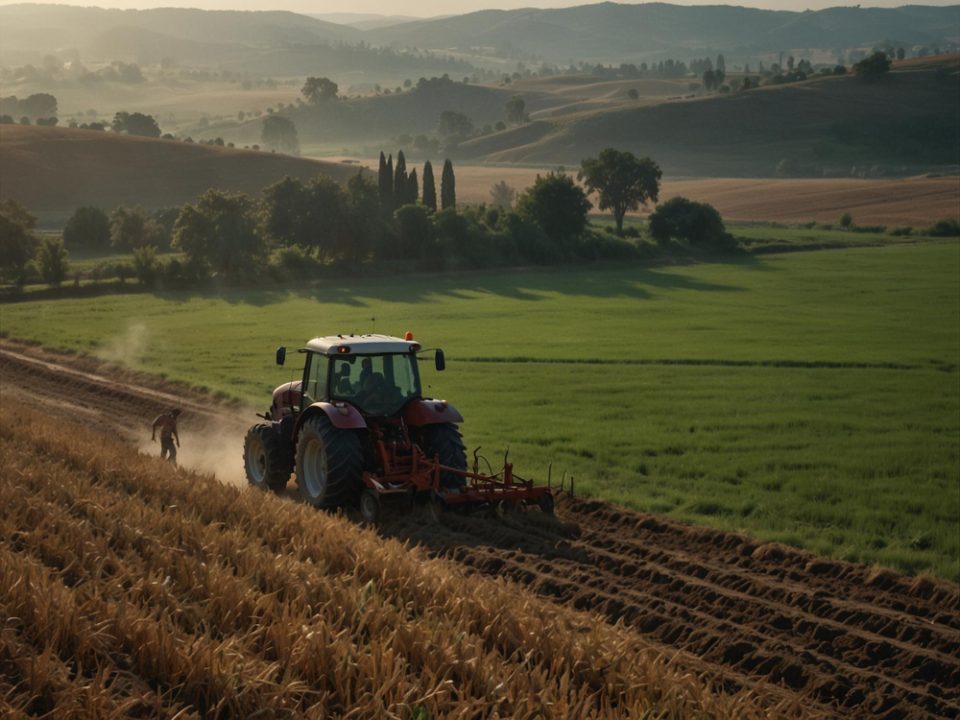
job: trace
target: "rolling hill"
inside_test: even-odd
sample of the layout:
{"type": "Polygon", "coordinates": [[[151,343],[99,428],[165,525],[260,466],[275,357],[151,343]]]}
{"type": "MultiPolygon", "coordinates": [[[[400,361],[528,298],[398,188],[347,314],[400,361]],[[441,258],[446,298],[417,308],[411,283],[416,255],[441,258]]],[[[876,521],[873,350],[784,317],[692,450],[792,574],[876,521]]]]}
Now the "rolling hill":
{"type": "Polygon", "coordinates": [[[328,163],[277,154],[73,129],[3,125],[0,129],[0,199],[12,198],[21,202],[46,225],[62,223],[77,207],[90,204],[109,209],[121,204],[138,204],[152,209],[180,205],[211,188],[258,194],[266,186],[286,175],[307,179],[323,174],[342,181],[358,171],[356,166],[328,163]]]}
{"type": "MultiPolygon", "coordinates": [[[[407,49],[456,51],[481,63],[484,57],[532,58],[558,64],[578,61],[619,63],[673,58],[684,60],[723,52],[729,61],[754,62],[758,56],[818,49],[829,54],[887,43],[903,46],[955,47],[960,41],[960,4],[948,7],[907,6],[893,9],[840,7],[814,12],[773,11],[731,6],[683,6],[660,3],[624,4],[608,2],[561,9],[488,10],[461,15],[394,23],[382,17],[350,26],[351,15],[332,15],[339,23],[285,11],[205,11],[181,8],[126,10],[29,4],[0,6],[0,25],[4,30],[0,64],[40,63],[48,53],[89,63],[118,60],[156,63],[165,58],[176,63],[263,74],[290,75],[347,73],[357,57],[342,59],[329,55],[343,43],[361,51],[389,47],[403,49],[402,57],[418,57],[407,49]],[[310,55],[325,45],[329,49],[325,56],[310,55]]],[[[427,55],[415,69],[399,70],[395,56],[377,64],[381,71],[430,73],[429,68],[453,72],[451,60],[427,55]]]]}
{"type": "Polygon", "coordinates": [[[851,166],[887,166],[886,173],[904,174],[930,168],[960,166],[960,144],[955,129],[960,126],[960,55],[931,60],[903,62],[881,83],[863,83],[851,76],[821,77],[799,83],[767,87],[731,95],[716,95],[651,103],[642,99],[632,105],[621,103],[596,111],[578,111],[556,118],[546,112],[534,113],[530,124],[472,140],[459,146],[463,155],[488,161],[519,163],[577,163],[583,158],[611,146],[656,158],[666,172],[675,175],[744,176],[771,176],[781,161],[786,159],[795,174],[821,176],[825,174],[850,175],[851,166]]]}
{"type": "Polygon", "coordinates": [[[470,65],[422,53],[398,52],[368,46],[365,34],[357,29],[286,11],[209,11],[180,8],[161,8],[146,10],[124,10],[32,4],[19,4],[0,7],[0,25],[3,29],[0,63],[7,65],[41,64],[47,54],[88,64],[118,60],[148,64],[162,63],[249,73],[255,76],[300,76],[322,74],[340,78],[373,72],[380,82],[411,74],[441,74],[445,72],[470,72],[470,65]]]}
{"type": "Polygon", "coordinates": [[[622,4],[609,2],[559,9],[488,10],[458,16],[405,23],[368,32],[368,39],[373,43],[426,48],[492,47],[504,52],[520,52],[562,64],[572,59],[596,62],[623,62],[670,56],[686,59],[691,55],[725,52],[735,57],[802,48],[841,48],[868,47],[888,41],[908,45],[944,44],[960,42],[960,6],[944,7],[907,6],[893,9],[842,7],[814,12],[773,11],[731,6],[683,6],[660,3],[622,4]]]}

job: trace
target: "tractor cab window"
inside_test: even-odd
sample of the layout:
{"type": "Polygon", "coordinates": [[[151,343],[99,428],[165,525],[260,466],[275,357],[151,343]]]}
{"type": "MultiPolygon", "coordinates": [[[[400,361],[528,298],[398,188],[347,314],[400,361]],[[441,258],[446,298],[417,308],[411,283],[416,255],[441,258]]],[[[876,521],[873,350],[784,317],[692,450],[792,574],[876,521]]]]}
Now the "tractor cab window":
{"type": "Polygon", "coordinates": [[[327,378],[327,360],[324,356],[311,353],[309,356],[308,365],[305,375],[305,383],[303,389],[304,399],[303,404],[304,408],[315,402],[326,399],[326,395],[325,390],[327,378]]]}
{"type": "Polygon", "coordinates": [[[334,359],[331,380],[331,397],[351,403],[371,415],[385,416],[397,413],[410,400],[420,396],[419,379],[415,355],[399,354],[339,357],[334,359]]]}

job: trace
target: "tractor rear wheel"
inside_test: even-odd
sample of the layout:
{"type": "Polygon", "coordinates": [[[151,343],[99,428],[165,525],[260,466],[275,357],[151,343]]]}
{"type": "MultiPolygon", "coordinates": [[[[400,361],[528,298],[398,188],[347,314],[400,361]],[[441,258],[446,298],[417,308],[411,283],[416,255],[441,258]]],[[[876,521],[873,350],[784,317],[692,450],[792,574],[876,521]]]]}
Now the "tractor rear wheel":
{"type": "Polygon", "coordinates": [[[244,465],[247,479],[250,484],[261,489],[279,493],[284,490],[292,471],[292,454],[283,436],[270,424],[257,424],[250,428],[246,435],[244,447],[244,465]]]}
{"type": "Polygon", "coordinates": [[[297,444],[296,463],[297,483],[301,497],[314,507],[331,508],[355,502],[362,487],[362,468],[363,458],[359,436],[353,431],[337,429],[325,415],[316,415],[305,422],[300,431],[297,444]]]}
{"type": "MultiPolygon", "coordinates": [[[[466,452],[461,433],[457,425],[453,423],[446,423],[426,426],[422,428],[423,452],[431,459],[437,456],[442,465],[462,470],[467,470],[466,452]]],[[[463,476],[450,472],[443,472],[441,476],[441,486],[445,489],[462,489],[466,484],[466,480],[463,476]]]]}

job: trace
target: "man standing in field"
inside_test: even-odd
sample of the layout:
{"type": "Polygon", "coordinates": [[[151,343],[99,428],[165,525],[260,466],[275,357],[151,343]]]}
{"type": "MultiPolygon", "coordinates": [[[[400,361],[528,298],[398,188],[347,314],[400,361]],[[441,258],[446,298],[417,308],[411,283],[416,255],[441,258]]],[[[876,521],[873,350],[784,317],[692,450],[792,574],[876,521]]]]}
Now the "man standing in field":
{"type": "Polygon", "coordinates": [[[167,459],[176,466],[177,449],[180,445],[177,424],[177,419],[181,412],[177,407],[156,417],[153,423],[152,441],[156,441],[156,434],[158,429],[160,430],[161,452],[161,459],[167,459]]]}

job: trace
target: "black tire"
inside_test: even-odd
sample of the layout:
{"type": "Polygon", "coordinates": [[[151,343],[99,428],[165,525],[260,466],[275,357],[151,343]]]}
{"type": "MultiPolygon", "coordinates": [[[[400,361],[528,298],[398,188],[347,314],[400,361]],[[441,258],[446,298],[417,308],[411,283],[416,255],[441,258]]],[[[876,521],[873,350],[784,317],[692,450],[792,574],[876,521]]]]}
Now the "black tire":
{"type": "MultiPolygon", "coordinates": [[[[442,465],[463,470],[467,469],[466,451],[458,425],[451,423],[424,426],[421,432],[422,449],[428,458],[438,457],[442,465]]],[[[444,471],[441,475],[441,487],[445,489],[462,489],[466,484],[466,480],[463,476],[444,471]]]]}
{"type": "Polygon", "coordinates": [[[366,489],[362,491],[360,498],[360,511],[363,522],[369,525],[375,525],[378,521],[380,516],[381,504],[377,495],[371,489],[366,489]]]}
{"type": "Polygon", "coordinates": [[[247,479],[250,484],[261,489],[281,493],[285,488],[293,469],[292,454],[289,444],[279,431],[269,424],[257,424],[250,428],[246,436],[244,446],[244,465],[247,479]]]}
{"type": "Polygon", "coordinates": [[[299,433],[296,456],[296,469],[299,492],[304,501],[317,508],[332,508],[355,503],[362,488],[362,474],[363,458],[359,435],[355,432],[336,428],[325,415],[318,414],[305,421],[299,433]]]}

